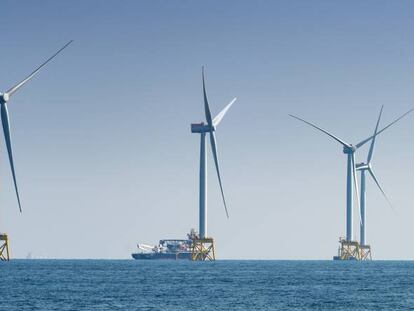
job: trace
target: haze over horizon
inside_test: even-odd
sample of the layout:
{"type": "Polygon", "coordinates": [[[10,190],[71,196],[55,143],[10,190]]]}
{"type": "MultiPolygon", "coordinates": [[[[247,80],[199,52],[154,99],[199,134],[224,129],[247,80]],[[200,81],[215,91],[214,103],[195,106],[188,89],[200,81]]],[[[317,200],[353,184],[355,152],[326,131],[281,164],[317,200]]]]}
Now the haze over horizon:
{"type": "MultiPolygon", "coordinates": [[[[247,3],[239,1],[179,2],[153,1],[16,1],[4,0],[2,6],[5,13],[0,21],[2,40],[0,90],[4,91],[24,77],[68,40],[75,41],[10,100],[9,109],[16,170],[23,212],[19,213],[4,142],[0,145],[0,231],[9,233],[12,258],[25,258],[30,252],[34,257],[55,258],[130,258],[137,242],[153,244],[164,238],[184,238],[190,228],[198,228],[198,189],[199,137],[190,132],[190,123],[204,121],[201,69],[205,65],[207,92],[213,116],[235,97],[239,98],[226,115],[217,134],[220,166],[230,217],[226,220],[212,158],[208,153],[208,232],[215,238],[217,259],[331,259],[338,247],[338,236],[345,236],[345,187],[346,159],[341,146],[324,135],[287,116],[292,113],[314,123],[352,144],[372,135],[380,108],[384,105],[381,127],[414,106],[414,43],[412,39],[414,2],[354,1],[343,3],[336,1],[264,1],[247,3]]],[[[414,214],[411,192],[414,175],[414,112],[378,137],[373,162],[374,170],[396,210],[391,209],[371,180],[367,179],[367,241],[372,245],[373,259],[414,259],[414,248],[410,247],[414,214]]],[[[368,150],[367,146],[356,152],[357,162],[365,161],[368,150]]],[[[355,235],[359,236],[359,221],[354,218],[355,235]]]]}

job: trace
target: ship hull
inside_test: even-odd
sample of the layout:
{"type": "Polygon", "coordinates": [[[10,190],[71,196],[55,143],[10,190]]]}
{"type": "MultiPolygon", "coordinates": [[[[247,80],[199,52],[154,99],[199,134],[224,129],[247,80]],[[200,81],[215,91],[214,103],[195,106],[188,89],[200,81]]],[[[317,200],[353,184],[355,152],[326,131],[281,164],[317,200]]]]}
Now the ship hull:
{"type": "Polygon", "coordinates": [[[191,253],[189,252],[183,252],[181,253],[134,253],[133,252],[132,257],[137,260],[190,260],[191,258],[191,253]]]}

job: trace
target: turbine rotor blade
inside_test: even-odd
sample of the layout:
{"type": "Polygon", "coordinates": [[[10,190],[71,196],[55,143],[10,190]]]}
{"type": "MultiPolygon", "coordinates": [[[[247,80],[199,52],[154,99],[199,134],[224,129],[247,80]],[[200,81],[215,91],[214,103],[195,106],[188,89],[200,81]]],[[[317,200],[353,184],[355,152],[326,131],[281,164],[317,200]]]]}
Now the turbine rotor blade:
{"type": "MultiPolygon", "coordinates": [[[[414,108],[411,109],[396,119],[385,127],[381,129],[381,130],[377,132],[377,135],[381,134],[384,131],[397,122],[410,113],[414,110],[414,108]]],[[[357,144],[354,146],[358,149],[359,148],[369,141],[374,137],[372,136],[370,136],[357,144]]]]}
{"type": "Polygon", "coordinates": [[[359,194],[357,181],[357,177],[355,159],[355,155],[356,154],[352,153],[352,168],[353,180],[356,196],[356,200],[359,213],[360,219],[360,224],[362,224],[362,217],[361,210],[359,202],[359,194]]]}
{"type": "Polygon", "coordinates": [[[43,67],[50,61],[55,57],[70,44],[74,41],[72,40],[67,43],[60,49],[50,57],[43,63],[37,68],[28,76],[23,80],[15,85],[6,92],[9,96],[11,96],[17,91],[25,84],[35,76],[41,69],[43,67]]]}
{"type": "Polygon", "coordinates": [[[213,125],[214,127],[218,125],[221,121],[222,119],[229,109],[237,99],[238,98],[235,98],[213,119],[213,125]]]}
{"type": "Polygon", "coordinates": [[[368,166],[370,163],[373,155],[374,147],[375,143],[378,129],[379,124],[383,109],[383,107],[382,105],[380,112],[376,125],[373,136],[368,155],[367,162],[368,166]]]}
{"type": "Polygon", "coordinates": [[[341,139],[328,132],[305,120],[293,115],[289,114],[290,117],[294,118],[303,122],[326,134],[341,144],[345,147],[352,148],[352,146],[341,139]]]}
{"type": "Polygon", "coordinates": [[[216,143],[215,132],[213,131],[210,132],[210,137],[211,147],[215,164],[217,174],[219,182],[221,192],[225,210],[227,217],[228,219],[229,217],[225,198],[223,188],[220,174],[218,158],[217,153],[217,147],[216,143]]]}
{"type": "Polygon", "coordinates": [[[368,169],[369,172],[374,181],[381,192],[392,209],[394,209],[391,203],[386,194],[382,188],[372,169],[368,169]]]}
{"type": "Polygon", "coordinates": [[[11,142],[11,138],[9,120],[7,105],[8,104],[4,103],[2,104],[1,105],[1,117],[4,135],[9,158],[10,165],[12,173],[14,184],[15,189],[19,207],[20,212],[22,212],[21,206],[16,177],[14,165],[12,147],[11,142]]]}
{"type": "Polygon", "coordinates": [[[205,87],[204,71],[204,67],[202,67],[202,80],[203,86],[204,104],[206,120],[209,126],[212,127],[213,125],[210,108],[208,102],[205,87]]]}

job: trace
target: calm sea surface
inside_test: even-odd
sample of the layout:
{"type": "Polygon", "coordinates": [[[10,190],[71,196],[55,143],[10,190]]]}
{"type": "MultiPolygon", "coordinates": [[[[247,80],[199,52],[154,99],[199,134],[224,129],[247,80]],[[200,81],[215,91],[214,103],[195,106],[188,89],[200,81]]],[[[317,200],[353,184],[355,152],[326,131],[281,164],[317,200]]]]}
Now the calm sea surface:
{"type": "Polygon", "coordinates": [[[414,310],[414,262],[382,261],[364,262],[305,261],[219,261],[213,262],[106,260],[15,260],[8,263],[0,263],[1,280],[0,285],[1,295],[0,310],[414,310]]]}

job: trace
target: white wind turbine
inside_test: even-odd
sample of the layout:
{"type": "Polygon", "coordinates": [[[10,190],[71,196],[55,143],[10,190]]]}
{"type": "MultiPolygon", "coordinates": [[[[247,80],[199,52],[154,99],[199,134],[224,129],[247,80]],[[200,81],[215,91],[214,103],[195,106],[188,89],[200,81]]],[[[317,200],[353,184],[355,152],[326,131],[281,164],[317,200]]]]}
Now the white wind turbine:
{"type": "Polygon", "coordinates": [[[372,168],[372,160],[377,133],[379,124],[383,109],[382,105],[380,112],[376,125],[368,154],[366,163],[361,163],[357,164],[357,169],[361,174],[361,194],[360,201],[361,213],[360,236],[360,245],[366,245],[366,177],[365,173],[368,172],[383,195],[391,207],[392,207],[391,203],[381,186],[372,168]]]}
{"type": "Polygon", "coordinates": [[[355,145],[348,143],[328,132],[313,124],[298,117],[293,115],[288,115],[305,123],[322,132],[329,136],[338,142],[343,146],[343,153],[347,154],[347,170],[346,203],[346,241],[353,241],[353,189],[352,184],[354,184],[357,200],[357,204],[359,208],[358,192],[358,188],[356,176],[356,171],[357,169],[355,159],[355,153],[357,149],[358,149],[375,137],[391,126],[405,116],[414,110],[413,108],[392,122],[372,136],[367,138],[355,145]]]}
{"type": "Polygon", "coordinates": [[[202,81],[203,85],[204,107],[207,124],[203,122],[201,123],[191,124],[191,132],[200,134],[201,141],[200,142],[200,161],[199,184],[199,234],[201,239],[207,237],[207,172],[206,161],[207,157],[206,148],[206,134],[209,133],[212,152],[221,192],[225,210],[227,217],[229,217],[221,179],[219,167],[219,163],[217,153],[217,146],[215,132],[216,132],[216,128],[219,124],[228,110],[236,100],[235,98],[213,119],[212,118],[210,109],[207,98],[204,77],[204,68],[202,68],[202,81]]]}

